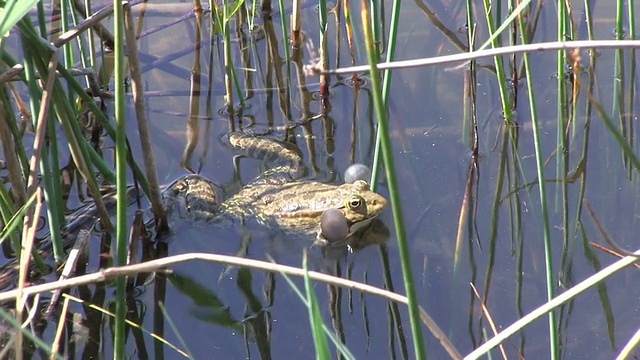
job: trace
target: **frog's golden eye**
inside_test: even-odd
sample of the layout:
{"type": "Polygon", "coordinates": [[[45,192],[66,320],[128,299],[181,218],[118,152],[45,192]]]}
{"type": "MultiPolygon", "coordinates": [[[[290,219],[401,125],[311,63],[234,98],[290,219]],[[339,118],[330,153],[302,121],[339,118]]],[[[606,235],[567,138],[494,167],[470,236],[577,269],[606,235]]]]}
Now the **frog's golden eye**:
{"type": "Polygon", "coordinates": [[[345,204],[346,208],[352,211],[360,213],[366,213],[366,205],[365,200],[360,196],[358,195],[354,195],[352,196],[346,200],[345,204]]]}

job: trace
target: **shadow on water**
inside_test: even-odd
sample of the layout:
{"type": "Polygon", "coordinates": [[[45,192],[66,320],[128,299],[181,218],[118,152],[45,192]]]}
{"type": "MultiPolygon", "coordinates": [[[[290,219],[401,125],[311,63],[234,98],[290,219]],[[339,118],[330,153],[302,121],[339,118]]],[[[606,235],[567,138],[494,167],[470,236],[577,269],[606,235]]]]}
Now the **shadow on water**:
{"type": "MultiPolygon", "coordinates": [[[[556,53],[531,53],[539,126],[533,127],[521,57],[504,57],[511,74],[507,96],[516,116],[508,123],[502,112],[495,62],[483,58],[467,67],[434,66],[395,71],[388,109],[405,218],[420,305],[432,316],[461,353],[468,353],[492,336],[491,323],[501,330],[547,301],[543,224],[533,131],[539,131],[545,172],[555,293],[559,295],[615,259],[592,244],[610,246],[611,238],[625,249],[635,249],[638,210],[636,152],[638,85],[634,50],[603,51],[596,56],[585,52],[567,57],[566,73],[557,74],[556,53]],[[632,151],[631,156],[614,137],[608,119],[632,151]],[[559,75],[565,90],[557,90],[559,75]]],[[[246,2],[230,22],[234,79],[226,78],[223,37],[203,14],[192,11],[192,5],[167,1],[144,5],[136,3],[140,57],[158,172],[167,184],[186,173],[198,173],[219,184],[222,198],[229,199],[262,173],[279,165],[288,150],[300,157],[299,178],[330,184],[342,184],[344,170],[353,163],[371,164],[375,145],[375,122],[367,74],[318,78],[307,74],[308,66],[330,59],[330,69],[366,61],[359,41],[348,46],[342,2],[331,11],[327,52],[319,55],[316,5],[306,1],[301,8],[306,45],[292,51],[279,30],[283,17],[276,12],[253,18],[246,2]],[[276,153],[246,154],[224,142],[229,132],[243,132],[275,139],[283,145],[276,153]]],[[[309,358],[315,350],[306,306],[280,274],[207,262],[189,262],[160,272],[129,277],[127,353],[136,358],[309,358]]],[[[311,246],[313,239],[294,239],[249,221],[228,227],[187,222],[175,216],[170,218],[171,234],[158,240],[154,235],[150,211],[143,211],[141,220],[149,226],[137,226],[136,262],[193,252],[225,254],[300,266],[304,250],[310,250],[311,268],[404,294],[391,212],[384,212],[352,245],[352,254],[345,246],[321,250],[311,246]]],[[[637,273],[629,269],[555,310],[563,358],[611,358],[635,332],[638,294],[637,273]]],[[[406,309],[391,301],[349,289],[314,283],[327,326],[355,357],[410,358],[411,340],[406,309]]],[[[44,314],[52,294],[28,299],[36,315],[29,329],[48,344],[61,335],[61,353],[70,357],[95,358],[112,357],[114,297],[114,282],[109,281],[72,288],[46,320],[44,314]]],[[[403,4],[397,57],[411,59],[468,51],[464,5],[417,1],[403,4]]],[[[92,226],[98,217],[71,160],[64,170],[67,177],[68,219],[89,216],[76,231],[92,229],[86,260],[79,261],[75,274],[90,273],[113,265],[110,234],[92,226]]],[[[540,319],[510,338],[503,349],[508,357],[548,357],[548,324],[540,319]]],[[[544,24],[557,21],[545,2],[527,21],[536,42],[555,39],[544,24]]],[[[85,133],[101,150],[106,161],[113,162],[113,142],[89,121],[85,133]]],[[[53,281],[57,278],[50,252],[42,254],[49,269],[33,269],[33,282],[53,281]]],[[[441,358],[448,355],[430,333],[425,336],[430,357],[441,358]]],[[[3,291],[15,286],[16,267],[10,275],[0,276],[3,291]]],[[[578,18],[575,39],[587,39],[584,15],[578,18]]],[[[32,341],[26,341],[25,358],[42,356],[32,341]]],[[[603,21],[591,36],[607,38],[607,21],[603,21]]],[[[1,341],[8,349],[12,333],[4,330],[1,341]]],[[[149,204],[131,202],[131,215],[149,204]]],[[[384,31],[389,17],[383,10],[379,24],[384,31]]],[[[134,140],[138,131],[131,121],[128,132],[134,140]]],[[[133,142],[133,158],[141,159],[141,152],[133,142]]],[[[487,39],[486,30],[478,28],[477,38],[487,39]]],[[[65,233],[71,245],[78,232],[65,233]]],[[[60,149],[60,158],[71,157],[67,149],[60,149]]],[[[303,290],[303,280],[292,279],[303,290]]],[[[603,17],[613,13],[604,6],[603,17]]]]}

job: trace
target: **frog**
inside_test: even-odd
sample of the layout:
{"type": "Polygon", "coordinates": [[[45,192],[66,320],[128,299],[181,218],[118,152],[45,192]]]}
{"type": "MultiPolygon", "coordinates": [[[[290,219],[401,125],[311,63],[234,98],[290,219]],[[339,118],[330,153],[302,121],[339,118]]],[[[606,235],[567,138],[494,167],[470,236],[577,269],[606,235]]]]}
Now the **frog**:
{"type": "Polygon", "coordinates": [[[298,149],[290,144],[267,137],[236,131],[227,134],[227,143],[233,151],[249,157],[262,159],[266,162],[275,162],[276,166],[262,173],[242,187],[239,191],[226,199],[222,199],[220,186],[203,176],[196,174],[185,175],[171,183],[163,193],[163,198],[167,209],[190,221],[209,223],[227,223],[231,221],[245,222],[252,219],[269,229],[277,229],[290,237],[313,238],[313,244],[332,245],[352,244],[360,233],[372,224],[387,206],[387,201],[383,196],[372,190],[367,180],[359,179],[341,184],[329,184],[301,177],[302,158],[298,149]],[[339,211],[346,222],[346,234],[336,241],[327,239],[321,230],[321,217],[329,209],[339,211]]]}

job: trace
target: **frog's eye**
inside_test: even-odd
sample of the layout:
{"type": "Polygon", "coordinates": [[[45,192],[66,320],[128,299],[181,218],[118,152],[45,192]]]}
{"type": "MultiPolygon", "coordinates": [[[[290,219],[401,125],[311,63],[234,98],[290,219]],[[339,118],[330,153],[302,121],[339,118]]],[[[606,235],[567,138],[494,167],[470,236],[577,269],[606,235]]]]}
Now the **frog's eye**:
{"type": "Polygon", "coordinates": [[[364,200],[361,196],[357,195],[352,196],[346,200],[345,206],[350,210],[360,213],[365,213],[366,211],[366,204],[364,200]]]}

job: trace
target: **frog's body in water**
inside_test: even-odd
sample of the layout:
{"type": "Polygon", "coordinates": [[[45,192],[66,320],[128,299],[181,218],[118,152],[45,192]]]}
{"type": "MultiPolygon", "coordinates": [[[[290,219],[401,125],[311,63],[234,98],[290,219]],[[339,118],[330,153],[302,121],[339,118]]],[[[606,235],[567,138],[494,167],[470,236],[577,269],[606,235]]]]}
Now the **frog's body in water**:
{"type": "MultiPolygon", "coordinates": [[[[320,219],[324,211],[330,209],[339,209],[347,220],[348,230],[348,237],[354,234],[375,219],[386,206],[386,199],[371,190],[364,180],[358,180],[351,184],[334,185],[321,183],[309,180],[299,180],[283,183],[267,181],[261,177],[247,185],[238,193],[220,204],[217,198],[216,185],[200,175],[188,175],[176,180],[165,192],[170,204],[178,201],[187,212],[179,215],[196,220],[215,223],[230,219],[244,220],[253,219],[266,226],[279,229],[289,234],[316,235],[320,227],[320,219]]],[[[286,176],[278,173],[278,177],[286,176]]]]}
{"type": "Polygon", "coordinates": [[[275,140],[252,137],[232,133],[228,136],[234,148],[249,152],[260,152],[250,156],[263,158],[283,155],[287,162],[293,162],[293,166],[279,166],[262,174],[242,188],[239,192],[223,202],[220,201],[216,185],[200,175],[187,175],[175,181],[164,192],[168,207],[174,207],[178,202],[185,213],[180,215],[209,222],[220,222],[226,219],[255,219],[261,224],[270,228],[277,228],[288,234],[317,235],[320,227],[320,219],[324,211],[331,209],[339,209],[346,219],[348,231],[346,240],[367,225],[379,215],[386,206],[387,202],[382,196],[370,190],[368,183],[364,179],[340,185],[326,184],[311,180],[295,178],[300,169],[296,165],[302,162],[295,152],[291,151],[275,140]]]}

